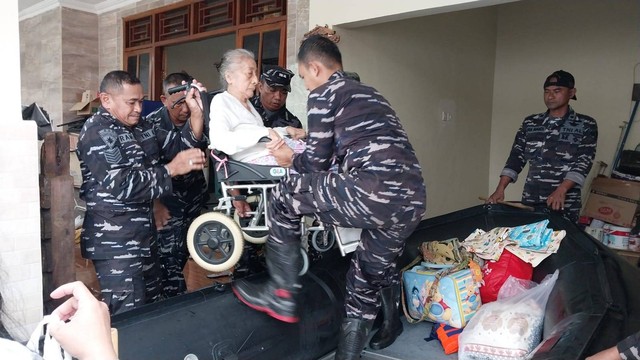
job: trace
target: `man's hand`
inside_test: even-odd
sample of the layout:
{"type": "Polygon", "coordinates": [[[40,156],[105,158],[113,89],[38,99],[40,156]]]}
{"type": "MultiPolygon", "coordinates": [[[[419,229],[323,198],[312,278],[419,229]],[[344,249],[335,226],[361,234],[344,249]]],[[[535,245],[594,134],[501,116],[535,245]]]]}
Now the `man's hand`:
{"type": "Polygon", "coordinates": [[[554,211],[564,210],[564,205],[567,191],[576,185],[576,183],[570,180],[565,179],[556,189],[556,190],[549,195],[546,202],[547,206],[551,207],[554,211]]]}
{"type": "Polygon", "coordinates": [[[204,153],[201,149],[193,148],[191,149],[183,150],[177,154],[171,162],[165,165],[168,167],[172,177],[185,174],[195,170],[202,170],[206,163],[206,158],[204,153]]]}
{"type": "Polygon", "coordinates": [[[284,143],[276,148],[272,148],[266,147],[270,150],[270,154],[274,157],[276,161],[279,166],[288,168],[292,166],[294,151],[287,145],[284,143]]]}
{"type": "Polygon", "coordinates": [[[253,211],[252,210],[248,202],[247,202],[243,200],[233,200],[232,203],[238,216],[242,218],[249,216],[249,212],[253,211]]]}
{"type": "MultiPolygon", "coordinates": [[[[249,212],[253,210],[251,208],[249,204],[249,203],[244,200],[232,200],[232,203],[238,216],[242,218],[247,217],[249,212]]],[[[241,194],[239,189],[232,189],[230,190],[229,191],[229,195],[233,197],[238,196],[241,194]]]]}
{"type": "MultiPolygon", "coordinates": [[[[193,79],[192,84],[193,84],[187,91],[185,99],[185,102],[191,112],[192,116],[195,114],[202,114],[203,105],[202,100],[200,95],[200,91],[206,91],[206,87],[195,79],[193,79]]],[[[183,80],[183,85],[186,84],[183,80]]]]}
{"type": "Polygon", "coordinates": [[[546,202],[548,206],[554,210],[558,211],[559,210],[564,210],[564,204],[566,195],[566,191],[563,187],[558,187],[554,192],[549,195],[546,202]]]}
{"type": "Polygon", "coordinates": [[[504,201],[504,191],[499,189],[497,189],[494,193],[489,196],[485,201],[485,203],[492,204],[496,204],[500,202],[504,201]]]}
{"type": "Polygon", "coordinates": [[[287,126],[286,129],[287,133],[292,139],[296,140],[305,139],[307,135],[305,130],[304,129],[296,128],[291,126],[287,126]]]}
{"type": "Polygon", "coordinates": [[[168,223],[171,215],[167,207],[158,199],[154,199],[153,206],[153,213],[155,221],[156,229],[160,230],[165,227],[168,223]]]}
{"type": "Polygon", "coordinates": [[[495,204],[504,201],[504,192],[506,188],[510,183],[512,180],[510,177],[503,175],[500,178],[499,183],[496,188],[496,189],[493,194],[488,197],[485,202],[486,203],[495,204]]]}
{"type": "Polygon", "coordinates": [[[54,290],[50,295],[52,299],[59,299],[69,295],[73,295],[51,313],[54,320],[48,325],[50,333],[66,351],[74,357],[80,359],[113,360],[117,359],[111,337],[111,328],[108,307],[104,302],[98,301],[82,282],[78,281],[65,284],[54,290]]]}
{"type": "MultiPolygon", "coordinates": [[[[204,127],[204,114],[202,101],[200,91],[206,91],[206,88],[194,78],[192,81],[193,86],[189,88],[186,94],[185,100],[190,112],[190,116],[189,120],[192,131],[196,139],[201,140],[202,138],[204,127]]],[[[183,85],[187,83],[183,81],[183,85]]],[[[209,106],[207,103],[205,106],[209,106]]]]}

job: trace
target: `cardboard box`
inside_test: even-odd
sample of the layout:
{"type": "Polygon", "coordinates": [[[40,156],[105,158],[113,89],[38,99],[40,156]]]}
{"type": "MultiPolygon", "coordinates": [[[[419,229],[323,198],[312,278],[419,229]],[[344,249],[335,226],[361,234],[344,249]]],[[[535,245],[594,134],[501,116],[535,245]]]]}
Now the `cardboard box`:
{"type": "Polygon", "coordinates": [[[96,112],[100,105],[100,101],[98,97],[93,95],[95,94],[90,90],[85,90],[82,94],[81,100],[75,104],[70,108],[70,111],[76,111],[76,115],[90,115],[96,112]]]}
{"type": "Polygon", "coordinates": [[[640,182],[636,182],[607,178],[601,177],[593,178],[587,202],[582,215],[587,216],[620,226],[627,227],[632,227],[640,202],[640,182]]]}

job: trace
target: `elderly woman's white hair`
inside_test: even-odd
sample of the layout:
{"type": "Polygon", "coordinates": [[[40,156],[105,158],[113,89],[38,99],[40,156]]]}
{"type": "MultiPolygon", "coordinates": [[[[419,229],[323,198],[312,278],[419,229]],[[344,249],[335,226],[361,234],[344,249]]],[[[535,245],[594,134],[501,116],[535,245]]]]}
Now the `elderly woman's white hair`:
{"type": "Polygon", "coordinates": [[[235,71],[242,59],[249,58],[255,60],[255,55],[251,51],[240,48],[226,51],[223,56],[221,62],[219,69],[220,77],[220,81],[223,89],[225,90],[228,88],[228,84],[226,80],[226,75],[231,72],[235,71]]]}

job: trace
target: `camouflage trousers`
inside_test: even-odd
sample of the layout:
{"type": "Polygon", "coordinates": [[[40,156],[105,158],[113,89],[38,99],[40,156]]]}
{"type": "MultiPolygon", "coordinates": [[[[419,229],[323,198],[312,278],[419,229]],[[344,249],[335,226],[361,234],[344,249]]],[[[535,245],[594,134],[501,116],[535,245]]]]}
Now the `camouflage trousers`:
{"type": "MultiPolygon", "coordinates": [[[[302,215],[315,216],[321,223],[362,229],[360,244],[353,254],[350,267],[347,273],[346,286],[345,309],[347,317],[369,319],[375,319],[380,306],[379,295],[380,289],[400,282],[396,263],[404,248],[405,241],[417,226],[425,210],[424,205],[409,205],[387,204],[374,201],[363,194],[352,190],[357,188],[357,179],[340,174],[324,173],[293,174],[283,180],[273,189],[269,211],[270,229],[268,241],[280,244],[300,243],[300,223],[302,215]]],[[[419,199],[418,204],[425,200],[419,199]]]]}
{"type": "Polygon", "coordinates": [[[156,257],[143,257],[101,260],[96,258],[92,260],[101,289],[102,299],[108,306],[111,315],[113,315],[136,308],[141,305],[158,301],[162,298],[162,290],[160,284],[160,267],[156,257]]]}
{"type": "Polygon", "coordinates": [[[191,221],[187,221],[182,217],[171,217],[167,225],[157,232],[157,240],[159,251],[159,257],[162,273],[162,284],[163,292],[165,297],[172,297],[186,293],[186,283],[183,271],[189,257],[186,241],[186,237],[189,225],[191,221]]]}

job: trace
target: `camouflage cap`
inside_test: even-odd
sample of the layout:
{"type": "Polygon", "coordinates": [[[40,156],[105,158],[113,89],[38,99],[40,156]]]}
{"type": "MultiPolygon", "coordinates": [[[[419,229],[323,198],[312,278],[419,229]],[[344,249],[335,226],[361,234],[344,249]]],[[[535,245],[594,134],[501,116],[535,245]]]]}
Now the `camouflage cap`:
{"type": "Polygon", "coordinates": [[[287,69],[277,66],[273,66],[265,69],[261,76],[261,80],[264,80],[269,86],[274,87],[284,87],[287,91],[291,91],[290,83],[294,73],[287,69]]]}

